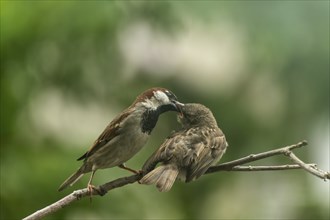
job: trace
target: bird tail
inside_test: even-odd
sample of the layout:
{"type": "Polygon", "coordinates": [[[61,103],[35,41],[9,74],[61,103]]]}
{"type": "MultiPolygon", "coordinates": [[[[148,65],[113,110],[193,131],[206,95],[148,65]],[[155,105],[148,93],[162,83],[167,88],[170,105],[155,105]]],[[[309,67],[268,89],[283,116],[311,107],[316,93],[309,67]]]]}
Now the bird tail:
{"type": "Polygon", "coordinates": [[[166,192],[170,190],[176,179],[179,173],[179,171],[177,167],[173,165],[169,164],[165,165],[162,165],[153,170],[145,175],[139,182],[142,184],[150,185],[151,184],[156,184],[156,186],[160,192],[166,192]]]}
{"type": "Polygon", "coordinates": [[[86,172],[84,172],[84,166],[81,167],[74,173],[62,183],[58,190],[58,191],[62,191],[63,190],[69,186],[71,186],[79,180],[86,172]]]}

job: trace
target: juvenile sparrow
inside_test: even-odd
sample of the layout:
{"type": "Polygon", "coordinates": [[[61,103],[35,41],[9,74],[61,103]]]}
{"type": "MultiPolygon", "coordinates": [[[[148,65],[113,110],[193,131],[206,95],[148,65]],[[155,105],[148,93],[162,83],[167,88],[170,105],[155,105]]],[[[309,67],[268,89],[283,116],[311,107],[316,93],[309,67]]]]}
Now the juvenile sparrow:
{"type": "Polygon", "coordinates": [[[58,190],[61,191],[70,185],[71,186],[86,173],[92,172],[88,184],[88,189],[91,190],[92,186],[92,180],[96,170],[118,166],[121,168],[135,172],[137,172],[125,166],[124,163],[134,156],[146,143],[149,138],[151,133],[157,122],[159,115],[168,111],[180,111],[181,103],[177,101],[177,97],[170,91],[164,88],[151,88],[138,96],[131,106],[124,110],[123,112],[113,119],[97,139],[88,151],[76,160],[84,160],[82,166],[61,185],[58,190]]]}
{"type": "Polygon", "coordinates": [[[181,107],[182,113],[178,118],[183,127],[181,130],[176,132],[169,136],[156,152],[147,160],[142,169],[146,174],[139,182],[142,184],[156,184],[158,190],[162,192],[169,191],[177,178],[185,182],[189,182],[198,178],[205,173],[208,168],[218,162],[225,152],[228,145],[225,138],[224,134],[218,126],[215,118],[210,110],[202,104],[185,104],[181,107]],[[156,168],[157,163],[158,163],[162,163],[156,168]]]}

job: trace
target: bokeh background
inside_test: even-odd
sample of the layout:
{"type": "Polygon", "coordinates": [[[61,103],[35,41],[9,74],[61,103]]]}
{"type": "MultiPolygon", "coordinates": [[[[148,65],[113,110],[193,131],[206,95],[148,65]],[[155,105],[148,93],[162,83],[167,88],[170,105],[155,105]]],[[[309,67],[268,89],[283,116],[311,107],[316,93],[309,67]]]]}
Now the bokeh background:
{"type": "MultiPolygon", "coordinates": [[[[329,170],[329,1],[88,1],[1,1],[1,219],[19,219],[54,202],[73,191],[86,186],[89,174],[71,188],[61,193],[57,192],[58,186],[81,165],[75,160],[85,152],[108,123],[134,100],[139,93],[153,86],[166,87],[174,92],[182,102],[200,102],[211,108],[226,136],[230,146],[222,161],[227,161],[248,155],[295,143],[304,139],[309,141],[308,147],[294,151],[306,162],[317,163],[321,169],[329,170]]],[[[169,193],[159,193],[155,187],[134,184],[112,191],[104,197],[95,197],[92,203],[87,199],[82,199],[52,215],[46,219],[211,219],[329,219],[329,184],[301,170],[269,172],[225,172],[204,176],[195,182],[187,184],[177,182],[169,193]]],[[[147,146],[135,157],[128,162],[128,166],[138,169],[171,131],[179,127],[174,113],[167,113],[161,117],[147,146]]],[[[99,184],[130,174],[118,168],[97,171],[93,183],[99,184]]],[[[286,158],[277,156],[256,164],[283,164],[291,162],[286,158]]]]}

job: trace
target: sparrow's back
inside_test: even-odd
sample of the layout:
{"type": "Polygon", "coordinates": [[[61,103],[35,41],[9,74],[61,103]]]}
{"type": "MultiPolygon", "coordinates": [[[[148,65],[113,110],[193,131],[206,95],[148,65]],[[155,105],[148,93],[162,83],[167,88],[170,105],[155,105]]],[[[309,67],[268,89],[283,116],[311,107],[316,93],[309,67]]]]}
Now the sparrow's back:
{"type": "Polygon", "coordinates": [[[218,162],[225,152],[227,144],[224,134],[218,126],[216,121],[211,111],[201,104],[185,104],[182,108],[182,116],[179,117],[181,123],[183,127],[180,131],[174,133],[169,137],[165,141],[161,146],[147,161],[143,167],[143,170],[148,173],[139,181],[143,184],[155,184],[160,191],[169,191],[177,177],[178,178],[186,182],[194,180],[198,178],[205,173],[208,168],[218,162]],[[157,163],[161,162],[161,165],[154,169],[157,163]]]}

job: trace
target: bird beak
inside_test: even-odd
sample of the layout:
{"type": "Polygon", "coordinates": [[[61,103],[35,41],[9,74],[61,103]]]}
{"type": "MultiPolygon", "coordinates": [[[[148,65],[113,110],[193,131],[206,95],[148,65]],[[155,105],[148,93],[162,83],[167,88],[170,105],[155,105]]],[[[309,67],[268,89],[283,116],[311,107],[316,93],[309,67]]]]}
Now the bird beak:
{"type": "Polygon", "coordinates": [[[184,104],[177,101],[174,101],[175,106],[179,113],[181,117],[183,117],[183,113],[182,108],[184,105],[184,104]]]}

